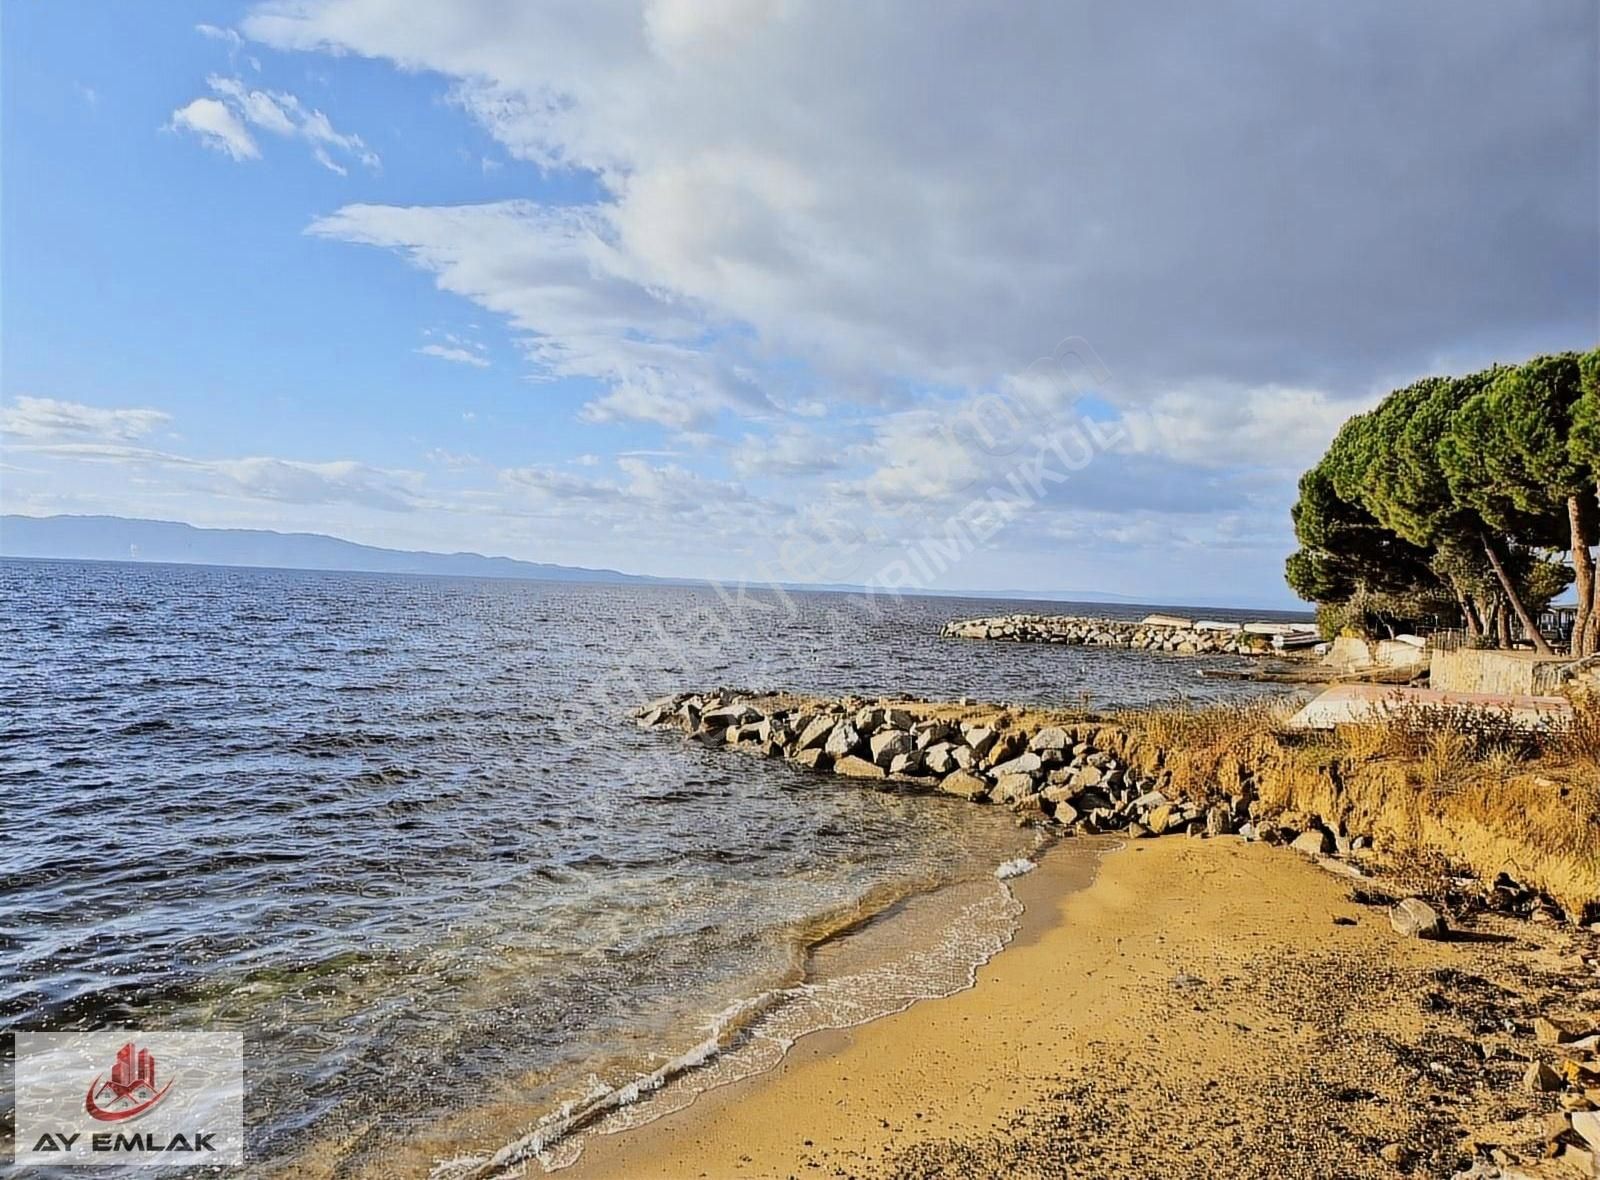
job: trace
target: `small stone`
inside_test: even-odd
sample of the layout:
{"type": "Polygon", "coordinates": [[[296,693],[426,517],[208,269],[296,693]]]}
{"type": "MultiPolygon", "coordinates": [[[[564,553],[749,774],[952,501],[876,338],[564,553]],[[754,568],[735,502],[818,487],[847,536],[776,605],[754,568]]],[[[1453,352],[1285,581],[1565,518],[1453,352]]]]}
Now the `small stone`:
{"type": "Polygon", "coordinates": [[[1446,931],[1445,921],[1434,909],[1421,899],[1410,897],[1397,902],[1390,910],[1389,915],[1392,928],[1401,936],[1434,939],[1442,938],[1446,931]]]}
{"type": "Polygon", "coordinates": [[[1292,842],[1290,847],[1299,852],[1309,855],[1324,855],[1331,850],[1331,842],[1326,832],[1317,829],[1313,829],[1300,834],[1292,842]]]}
{"type": "Polygon", "coordinates": [[[1240,838],[1248,842],[1254,841],[1258,839],[1257,829],[1253,823],[1247,821],[1239,826],[1237,833],[1240,838]]]}
{"type": "Polygon", "coordinates": [[[1141,824],[1137,822],[1130,822],[1125,829],[1127,837],[1134,839],[1144,838],[1150,835],[1149,830],[1141,824]]]}
{"type": "Polygon", "coordinates": [[[1536,1062],[1530,1065],[1523,1078],[1523,1089],[1529,1093],[1552,1092],[1563,1088],[1563,1080],[1557,1072],[1544,1062],[1536,1062]]]}
{"type": "Polygon", "coordinates": [[[1381,1148],[1378,1154],[1384,1161],[1397,1166],[1403,1166],[1410,1160],[1410,1152],[1402,1145],[1398,1143],[1390,1143],[1381,1148]]]}
{"type": "MultiPolygon", "coordinates": [[[[1062,801],[1055,802],[1054,818],[1063,825],[1070,825],[1076,823],[1080,818],[1080,813],[1069,803],[1062,801]]],[[[1048,799],[1048,792],[1045,797],[1048,799]]]]}
{"type": "Polygon", "coordinates": [[[1229,834],[1233,827],[1231,811],[1227,805],[1219,803],[1208,810],[1206,814],[1206,830],[1208,835],[1213,837],[1229,834]]]}

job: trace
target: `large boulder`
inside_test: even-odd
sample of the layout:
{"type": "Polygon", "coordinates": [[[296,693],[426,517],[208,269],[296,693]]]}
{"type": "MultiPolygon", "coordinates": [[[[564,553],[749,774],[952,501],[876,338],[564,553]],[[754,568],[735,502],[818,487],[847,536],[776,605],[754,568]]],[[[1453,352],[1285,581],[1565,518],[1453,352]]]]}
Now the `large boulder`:
{"type": "Polygon", "coordinates": [[[922,751],[923,765],[931,772],[943,775],[960,768],[954,756],[952,746],[947,742],[939,742],[928,746],[922,751]]]}
{"type": "Polygon", "coordinates": [[[861,743],[860,733],[851,721],[839,721],[831,730],[824,746],[825,751],[836,760],[853,753],[861,743]]]}
{"type": "Polygon", "coordinates": [[[834,717],[824,714],[811,719],[804,725],[796,742],[796,749],[802,751],[823,746],[838,720],[834,717]]]}
{"type": "Polygon", "coordinates": [[[873,735],[868,741],[873,762],[886,767],[895,757],[909,753],[914,748],[912,736],[908,731],[899,729],[883,729],[873,735]]]}
{"type": "Polygon", "coordinates": [[[922,768],[923,758],[920,752],[914,750],[894,755],[888,765],[888,771],[893,776],[902,776],[915,774],[922,768]]]}
{"type": "Polygon", "coordinates": [[[1027,752],[1009,760],[998,764],[992,768],[992,772],[997,778],[1004,775],[1015,774],[1035,775],[1044,767],[1042,761],[1038,755],[1031,752],[1027,752]]]}
{"type": "Polygon", "coordinates": [[[1029,750],[1040,753],[1049,752],[1065,753],[1070,750],[1073,744],[1072,737],[1062,728],[1053,726],[1044,728],[1035,733],[1028,745],[1029,750]]]}
{"type": "Polygon", "coordinates": [[[835,760],[833,767],[835,773],[850,777],[876,779],[886,778],[887,771],[875,763],[856,756],[848,754],[835,760]]]}
{"type": "Polygon", "coordinates": [[[1003,803],[1011,803],[1036,794],[1035,778],[1031,775],[1024,773],[1011,773],[997,776],[992,793],[995,799],[1003,803]]]}
{"type": "Polygon", "coordinates": [[[701,716],[701,724],[711,727],[727,728],[758,720],[761,716],[759,711],[746,702],[734,702],[705,712],[701,716]]]}
{"type": "Polygon", "coordinates": [[[981,758],[986,755],[994,744],[997,734],[992,728],[975,725],[962,725],[962,733],[966,744],[972,751],[975,756],[981,758]]]}
{"type": "Polygon", "coordinates": [[[939,783],[939,791],[969,799],[987,795],[990,785],[984,778],[964,770],[958,770],[944,777],[939,783]]]}

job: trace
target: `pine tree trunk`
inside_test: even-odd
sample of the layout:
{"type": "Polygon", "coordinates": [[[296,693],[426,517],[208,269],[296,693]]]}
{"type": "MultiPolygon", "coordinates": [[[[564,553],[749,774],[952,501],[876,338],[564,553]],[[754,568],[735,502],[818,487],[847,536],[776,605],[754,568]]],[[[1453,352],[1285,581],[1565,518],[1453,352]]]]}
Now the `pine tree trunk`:
{"type": "Polygon", "coordinates": [[[1554,654],[1549,644],[1542,635],[1527,610],[1506,570],[1495,545],[1487,534],[1481,534],[1485,552],[1507,600],[1537,652],[1547,655],[1554,654]]]}
{"type": "Polygon", "coordinates": [[[1575,657],[1591,654],[1593,650],[1588,624],[1594,603],[1595,564],[1590,549],[1592,542],[1590,523],[1579,495],[1573,495],[1567,499],[1577,608],[1569,650],[1575,657]]]}
{"type": "Polygon", "coordinates": [[[1481,636],[1481,627],[1477,616],[1466,594],[1459,586],[1452,584],[1452,589],[1457,600],[1459,609],[1464,622],[1464,627],[1467,637],[1474,640],[1481,636]]]}

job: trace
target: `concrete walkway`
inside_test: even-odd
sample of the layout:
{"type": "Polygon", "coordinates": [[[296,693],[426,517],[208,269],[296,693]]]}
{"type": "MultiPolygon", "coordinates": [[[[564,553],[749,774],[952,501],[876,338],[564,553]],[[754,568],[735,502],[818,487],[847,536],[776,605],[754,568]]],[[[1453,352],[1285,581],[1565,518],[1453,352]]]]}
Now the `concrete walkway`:
{"type": "Polygon", "coordinates": [[[1507,713],[1518,723],[1532,727],[1564,727],[1572,717],[1571,704],[1565,697],[1456,692],[1397,686],[1350,684],[1331,687],[1303,707],[1290,721],[1292,727],[1310,729],[1330,729],[1337,725],[1372,721],[1383,714],[1406,708],[1480,710],[1507,713]]]}

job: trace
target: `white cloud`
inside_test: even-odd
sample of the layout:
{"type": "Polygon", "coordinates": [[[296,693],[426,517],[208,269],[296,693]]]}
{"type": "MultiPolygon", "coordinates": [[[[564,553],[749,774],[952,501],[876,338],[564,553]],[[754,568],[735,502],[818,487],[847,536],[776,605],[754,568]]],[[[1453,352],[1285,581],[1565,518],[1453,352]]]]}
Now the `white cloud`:
{"type": "Polygon", "coordinates": [[[122,466],[134,479],[142,472],[163,471],[178,475],[189,492],[302,505],[355,505],[391,512],[410,512],[426,503],[420,493],[421,478],[417,473],[379,468],[352,460],[314,462],[263,456],[205,459],[117,443],[84,441],[14,444],[16,450],[61,461],[122,466]]]}
{"type": "Polygon", "coordinates": [[[236,161],[260,158],[260,149],[242,121],[226,103],[213,98],[197,98],[173,113],[167,129],[188,131],[195,134],[205,146],[225,154],[236,161]]]}
{"type": "MultiPolygon", "coordinates": [[[[260,158],[260,149],[248,129],[252,127],[282,138],[301,139],[309,144],[313,158],[324,167],[341,175],[348,171],[336,156],[352,159],[373,170],[382,166],[379,158],[358,135],[338,132],[323,111],[307,108],[298,97],[290,93],[251,88],[238,78],[211,74],[206,82],[217,98],[199,98],[174,113],[170,127],[195,131],[208,146],[224,151],[236,160],[260,158]]],[[[206,35],[225,40],[237,33],[203,25],[198,28],[206,35]]]]}
{"type": "Polygon", "coordinates": [[[93,439],[127,442],[142,438],[171,421],[168,413],[148,408],[99,408],[80,403],[30,396],[18,396],[11,405],[0,410],[0,436],[9,442],[19,438],[34,441],[65,439],[93,439]]]}
{"type": "Polygon", "coordinates": [[[457,363],[482,368],[489,367],[490,362],[478,353],[467,348],[452,345],[426,344],[414,350],[419,354],[457,363]]]}

